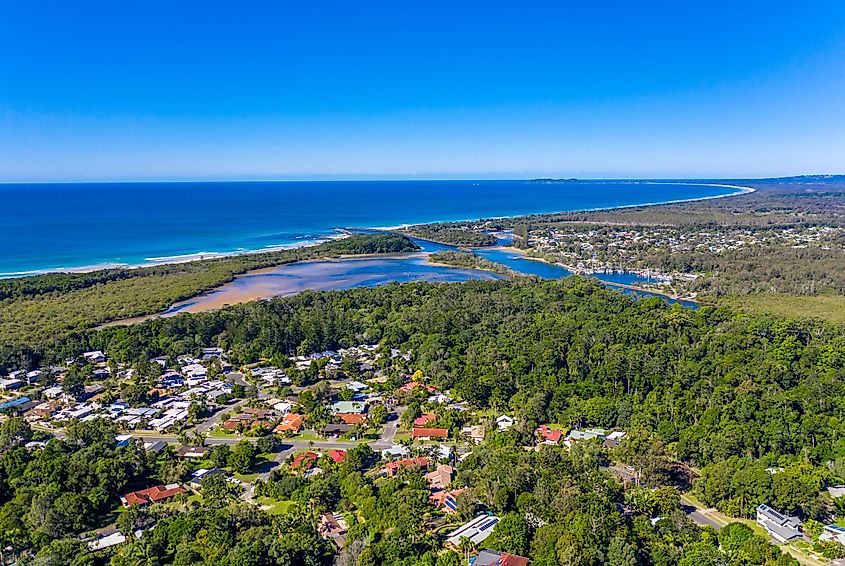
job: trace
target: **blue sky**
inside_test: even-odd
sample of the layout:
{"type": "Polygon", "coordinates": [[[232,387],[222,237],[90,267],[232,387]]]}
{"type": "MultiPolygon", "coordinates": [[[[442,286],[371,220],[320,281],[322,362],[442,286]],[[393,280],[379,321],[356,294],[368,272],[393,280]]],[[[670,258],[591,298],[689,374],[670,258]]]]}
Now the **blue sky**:
{"type": "Polygon", "coordinates": [[[815,173],[845,173],[845,2],[541,2],[319,2],[0,1],[0,181],[303,178],[503,178],[554,175],[587,177],[744,177],[815,173]]]}

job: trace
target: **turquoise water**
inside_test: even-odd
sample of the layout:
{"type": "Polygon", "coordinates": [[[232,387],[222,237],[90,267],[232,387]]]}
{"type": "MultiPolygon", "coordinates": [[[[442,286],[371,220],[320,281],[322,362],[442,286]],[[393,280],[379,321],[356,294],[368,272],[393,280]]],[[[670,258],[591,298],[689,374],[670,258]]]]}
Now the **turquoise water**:
{"type": "Polygon", "coordinates": [[[700,184],[597,182],[540,183],[525,181],[325,181],[311,182],[142,183],[124,184],[0,184],[0,276],[111,265],[138,265],[298,245],[328,237],[336,227],[375,227],[449,220],[473,219],[632,205],[718,196],[738,192],[736,188],[700,184]]]}

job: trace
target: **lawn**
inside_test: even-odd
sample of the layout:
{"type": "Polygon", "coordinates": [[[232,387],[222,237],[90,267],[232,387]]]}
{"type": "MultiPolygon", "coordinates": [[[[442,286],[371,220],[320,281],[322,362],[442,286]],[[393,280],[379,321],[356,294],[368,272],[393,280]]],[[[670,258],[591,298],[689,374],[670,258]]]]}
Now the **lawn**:
{"type": "Polygon", "coordinates": [[[720,299],[720,303],[730,306],[742,308],[752,311],[798,318],[819,318],[835,323],[845,323],[845,295],[800,296],[780,294],[767,294],[765,295],[753,295],[720,299]]]}
{"type": "Polygon", "coordinates": [[[213,438],[231,438],[236,436],[236,433],[231,433],[222,429],[218,428],[214,428],[207,433],[207,436],[213,438]]]}
{"type": "Polygon", "coordinates": [[[253,483],[257,479],[260,474],[257,472],[247,474],[243,474],[236,472],[232,472],[232,476],[243,482],[248,483],[253,483]]]}
{"type": "Polygon", "coordinates": [[[266,512],[270,514],[278,514],[283,513],[289,509],[295,502],[288,500],[276,501],[268,497],[261,496],[254,498],[256,502],[263,507],[267,507],[266,512]]]}

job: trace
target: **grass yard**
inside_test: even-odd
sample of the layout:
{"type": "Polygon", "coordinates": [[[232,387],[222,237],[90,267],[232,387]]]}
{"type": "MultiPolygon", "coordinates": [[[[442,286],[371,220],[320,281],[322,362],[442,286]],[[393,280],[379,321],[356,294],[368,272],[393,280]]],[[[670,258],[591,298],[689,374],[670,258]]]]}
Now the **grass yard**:
{"type": "Polygon", "coordinates": [[[760,313],[779,315],[797,318],[816,318],[839,324],[845,322],[845,296],[839,295],[801,296],[778,294],[769,294],[765,295],[753,295],[720,299],[721,304],[760,313]]]}
{"type": "Polygon", "coordinates": [[[280,514],[286,512],[295,502],[288,500],[276,501],[268,497],[261,496],[254,499],[256,502],[263,507],[267,507],[266,512],[270,514],[280,514]]]}

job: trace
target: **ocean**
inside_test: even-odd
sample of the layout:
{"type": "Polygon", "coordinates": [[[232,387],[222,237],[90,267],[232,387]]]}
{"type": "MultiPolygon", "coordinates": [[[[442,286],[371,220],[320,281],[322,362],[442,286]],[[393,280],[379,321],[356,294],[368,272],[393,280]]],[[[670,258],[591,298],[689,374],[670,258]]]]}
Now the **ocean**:
{"type": "Polygon", "coordinates": [[[111,266],[135,266],[302,245],[332,237],[334,229],[349,227],[384,227],[440,221],[464,220],[613,207],[715,197],[741,192],[736,186],[676,183],[584,182],[551,183],[505,180],[461,181],[302,181],[254,182],[19,184],[0,184],[0,277],[111,266]]]}

